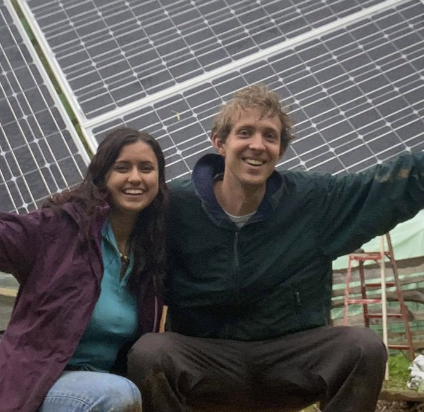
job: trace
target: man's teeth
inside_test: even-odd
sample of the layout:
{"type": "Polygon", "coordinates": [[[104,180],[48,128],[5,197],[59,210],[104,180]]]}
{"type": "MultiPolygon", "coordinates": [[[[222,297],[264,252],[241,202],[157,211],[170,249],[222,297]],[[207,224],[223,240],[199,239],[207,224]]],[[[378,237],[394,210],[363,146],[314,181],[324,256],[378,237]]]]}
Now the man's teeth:
{"type": "Polygon", "coordinates": [[[144,193],[144,191],[139,189],[128,189],[123,192],[126,194],[139,195],[144,193]]]}
{"type": "Polygon", "coordinates": [[[259,166],[265,163],[264,162],[264,161],[253,159],[245,159],[245,162],[251,165],[259,166]]]}

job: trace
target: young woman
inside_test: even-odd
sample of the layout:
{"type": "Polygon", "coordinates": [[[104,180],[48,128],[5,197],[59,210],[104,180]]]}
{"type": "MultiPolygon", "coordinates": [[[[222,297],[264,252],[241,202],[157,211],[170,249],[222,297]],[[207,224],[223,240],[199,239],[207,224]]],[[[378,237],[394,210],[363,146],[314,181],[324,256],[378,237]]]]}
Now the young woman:
{"type": "Polygon", "coordinates": [[[128,128],[122,128],[111,132],[101,144],[88,169],[86,177],[78,188],[52,197],[42,208],[26,215],[0,213],[0,270],[14,274],[21,284],[10,323],[0,343],[0,411],[5,412],[79,412],[98,411],[132,412],[141,411],[140,393],[132,383],[121,375],[125,375],[126,351],[142,333],[157,331],[162,308],[161,293],[162,278],[165,270],[165,240],[164,225],[168,194],[164,174],[164,158],[159,145],[149,134],[128,128]]]}

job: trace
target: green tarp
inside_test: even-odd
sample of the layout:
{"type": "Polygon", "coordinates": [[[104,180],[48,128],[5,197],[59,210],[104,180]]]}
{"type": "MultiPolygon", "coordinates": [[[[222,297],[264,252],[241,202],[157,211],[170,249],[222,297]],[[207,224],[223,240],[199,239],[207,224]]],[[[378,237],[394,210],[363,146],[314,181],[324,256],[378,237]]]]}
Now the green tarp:
{"type": "MultiPolygon", "coordinates": [[[[424,256],[424,209],[414,217],[414,218],[395,227],[390,233],[396,260],[402,260],[424,256]]],[[[376,237],[361,247],[367,252],[376,251],[380,251],[380,242],[379,237],[376,237]]],[[[343,256],[333,262],[333,268],[335,271],[347,268],[348,264],[348,260],[347,256],[343,256]]],[[[375,263],[370,260],[370,264],[375,263]]]]}

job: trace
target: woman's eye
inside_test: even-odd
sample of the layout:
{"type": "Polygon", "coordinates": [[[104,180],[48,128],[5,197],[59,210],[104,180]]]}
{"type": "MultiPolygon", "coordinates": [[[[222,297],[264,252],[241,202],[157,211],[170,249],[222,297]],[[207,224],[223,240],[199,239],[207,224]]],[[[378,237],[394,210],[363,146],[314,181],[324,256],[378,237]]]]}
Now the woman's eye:
{"type": "Polygon", "coordinates": [[[122,173],[127,171],[127,167],[122,165],[116,165],[114,168],[115,171],[120,172],[122,173]]]}

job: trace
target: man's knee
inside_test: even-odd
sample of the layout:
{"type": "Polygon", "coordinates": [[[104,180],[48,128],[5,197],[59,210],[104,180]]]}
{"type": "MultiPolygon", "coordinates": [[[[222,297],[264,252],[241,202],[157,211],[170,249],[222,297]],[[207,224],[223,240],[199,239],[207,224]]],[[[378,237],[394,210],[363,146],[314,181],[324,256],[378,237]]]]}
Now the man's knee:
{"type": "Polygon", "coordinates": [[[176,348],[172,334],[168,333],[148,333],[144,335],[133,345],[128,354],[128,372],[130,376],[134,373],[138,374],[152,370],[161,370],[168,367],[172,363],[171,360],[176,348]]]}
{"type": "Polygon", "coordinates": [[[362,350],[368,353],[373,353],[376,355],[380,354],[385,358],[387,358],[387,351],[384,344],[382,340],[374,331],[369,328],[363,327],[346,327],[347,338],[349,342],[353,343],[362,350]]]}
{"type": "Polygon", "coordinates": [[[179,389],[179,378],[181,369],[185,369],[181,361],[184,357],[184,346],[179,338],[177,334],[167,332],[165,333],[151,333],[143,335],[133,346],[128,353],[128,362],[127,375],[141,390],[143,394],[143,410],[150,411],[156,410],[165,411],[182,411],[181,400],[176,394],[179,389]]]}
{"type": "Polygon", "coordinates": [[[385,365],[388,356],[386,348],[381,338],[373,331],[369,328],[361,327],[340,327],[340,337],[341,339],[340,346],[350,350],[351,353],[376,365],[385,365]]]}

